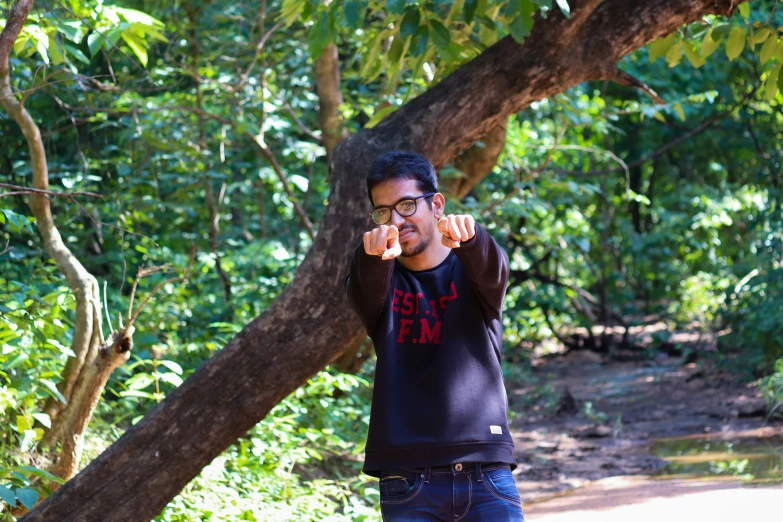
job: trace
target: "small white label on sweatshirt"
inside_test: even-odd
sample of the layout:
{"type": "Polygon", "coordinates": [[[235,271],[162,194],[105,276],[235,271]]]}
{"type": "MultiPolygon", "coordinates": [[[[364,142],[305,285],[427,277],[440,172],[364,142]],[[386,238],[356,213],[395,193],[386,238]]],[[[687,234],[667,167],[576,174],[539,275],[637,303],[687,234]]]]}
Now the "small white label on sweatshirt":
{"type": "Polygon", "coordinates": [[[491,425],[490,428],[492,434],[502,434],[502,428],[499,426],[495,425],[491,425]]]}

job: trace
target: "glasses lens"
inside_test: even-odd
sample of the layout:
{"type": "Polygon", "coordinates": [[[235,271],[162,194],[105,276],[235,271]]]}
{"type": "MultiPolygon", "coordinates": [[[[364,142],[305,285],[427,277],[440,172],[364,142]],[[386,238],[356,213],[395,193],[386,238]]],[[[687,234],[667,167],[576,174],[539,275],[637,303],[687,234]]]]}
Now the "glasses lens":
{"type": "Polygon", "coordinates": [[[416,209],[416,204],[415,200],[404,200],[398,203],[396,207],[397,212],[402,216],[406,217],[411,215],[415,213],[416,209]]]}
{"type": "Polygon", "coordinates": [[[373,220],[376,224],[383,224],[389,220],[390,209],[380,209],[372,212],[371,216],[373,220]]]}

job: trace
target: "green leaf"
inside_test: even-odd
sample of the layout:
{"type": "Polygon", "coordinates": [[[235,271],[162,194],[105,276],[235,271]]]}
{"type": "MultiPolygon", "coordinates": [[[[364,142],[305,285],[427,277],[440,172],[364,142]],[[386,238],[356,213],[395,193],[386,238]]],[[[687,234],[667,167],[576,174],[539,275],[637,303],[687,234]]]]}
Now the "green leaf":
{"type": "Polygon", "coordinates": [[[767,63],[774,55],[778,47],[781,46],[776,37],[771,37],[773,38],[768,38],[762,47],[759,54],[760,62],[763,65],[767,63]]]}
{"type": "Polygon", "coordinates": [[[680,62],[682,58],[682,47],[679,45],[672,45],[666,54],[666,59],[667,63],[670,68],[677,66],[680,62]]]}
{"type": "Polygon", "coordinates": [[[694,68],[698,68],[705,64],[706,62],[693,46],[692,42],[682,41],[681,44],[684,52],[688,60],[694,68]]]}
{"type": "Polygon", "coordinates": [[[732,28],[731,24],[723,23],[713,28],[710,34],[713,40],[717,41],[721,40],[728,35],[732,28]]]}
{"type": "Polygon", "coordinates": [[[765,99],[769,102],[775,99],[777,93],[778,87],[778,83],[780,83],[781,69],[782,64],[778,64],[770,73],[767,78],[764,85],[765,99]]]}
{"type": "Polygon", "coordinates": [[[419,10],[417,8],[407,9],[400,25],[400,35],[403,39],[414,35],[417,31],[420,25],[421,17],[419,10]]]}
{"type": "Polygon", "coordinates": [[[329,12],[322,9],[313,27],[308,32],[308,47],[311,58],[315,60],[320,57],[330,40],[329,19],[329,12]]]}
{"type": "Polygon", "coordinates": [[[145,388],[155,382],[155,378],[151,375],[147,373],[138,373],[127,380],[125,383],[128,388],[132,390],[140,390],[145,388]]]}
{"type": "Polygon", "coordinates": [[[557,4],[567,19],[570,19],[571,17],[570,7],[567,1],[568,0],[556,0],[557,4]]]}
{"type": "Polygon", "coordinates": [[[34,475],[53,481],[63,484],[67,481],[55,476],[48,471],[31,466],[20,466],[18,469],[26,471],[34,475]]]}
{"type": "Polygon", "coordinates": [[[430,34],[434,44],[440,49],[447,49],[450,42],[451,36],[448,30],[441,22],[436,19],[430,19],[429,23],[432,30],[430,34]]]}
{"type": "Polygon", "coordinates": [[[48,428],[51,428],[51,420],[49,415],[45,413],[33,413],[32,416],[35,420],[37,420],[43,425],[48,428]]]}
{"type": "Polygon", "coordinates": [[[309,180],[303,176],[297,174],[293,174],[288,176],[288,180],[302,192],[307,192],[309,183],[309,180]]]}
{"type": "Polygon", "coordinates": [[[100,50],[104,46],[106,41],[102,35],[94,31],[88,37],[88,47],[93,58],[100,50]]]}
{"type": "Polygon", "coordinates": [[[80,20],[69,20],[67,21],[53,20],[52,23],[63,36],[74,43],[79,43],[82,38],[84,26],[80,20]]]}
{"type": "Polygon", "coordinates": [[[674,42],[675,34],[671,34],[651,43],[649,49],[649,61],[654,64],[658,58],[664,57],[672,46],[674,42]]]}
{"type": "Polygon", "coordinates": [[[148,62],[148,56],[145,48],[145,44],[135,35],[128,31],[122,32],[122,38],[131,49],[144,67],[146,67],[148,62]]]}
{"type": "Polygon", "coordinates": [[[389,13],[396,14],[402,14],[408,2],[407,0],[386,0],[386,9],[389,13]]]}
{"type": "Polygon", "coordinates": [[[783,74],[779,68],[777,80],[777,85],[778,89],[782,94],[783,92],[783,74]]]}
{"type": "Polygon", "coordinates": [[[282,4],[278,19],[285,19],[286,27],[290,26],[301,14],[306,4],[306,0],[284,0],[282,4]]]}
{"type": "Polygon", "coordinates": [[[403,49],[404,45],[403,39],[400,35],[396,35],[393,40],[388,53],[388,59],[390,63],[395,63],[399,61],[402,54],[403,49]]]}
{"type": "Polygon", "coordinates": [[[132,9],[124,8],[113,6],[116,12],[122,16],[127,21],[133,23],[138,23],[149,26],[164,26],[163,22],[143,12],[132,9]]]}
{"type": "Polygon", "coordinates": [[[519,43],[523,43],[525,38],[530,34],[533,24],[533,17],[534,7],[530,0],[512,0],[507,4],[506,15],[509,20],[508,29],[514,39],[519,43]]]}
{"type": "Polygon", "coordinates": [[[421,56],[426,51],[429,39],[429,30],[428,26],[424,25],[419,27],[419,29],[412,39],[409,48],[409,54],[414,57],[421,56]]]}
{"type": "Polygon", "coordinates": [[[391,105],[379,110],[375,112],[371,119],[365,124],[365,128],[371,128],[378,124],[385,116],[397,109],[396,106],[391,105]]]}
{"type": "Polygon", "coordinates": [[[64,397],[57,388],[55,384],[51,381],[47,379],[40,379],[40,383],[44,385],[48,392],[56,399],[66,405],[66,401],[64,397]]]}
{"type": "Polygon", "coordinates": [[[665,118],[661,113],[660,111],[656,111],[653,116],[656,119],[664,123],[666,123],[666,119],[665,118]]]}
{"type": "Polygon", "coordinates": [[[23,505],[30,510],[34,509],[35,504],[39,498],[39,494],[36,490],[29,488],[17,488],[15,490],[16,496],[23,505]]]}
{"type": "Polygon", "coordinates": [[[23,415],[17,415],[16,426],[19,433],[21,433],[31,428],[32,424],[28,418],[23,415]]]}
{"type": "Polygon", "coordinates": [[[126,390],[119,393],[120,397],[139,397],[149,399],[155,399],[155,394],[138,390],[126,390]]]}
{"type": "Polygon", "coordinates": [[[37,434],[35,430],[29,429],[24,431],[21,438],[20,447],[21,451],[25,452],[30,450],[34,445],[37,438],[37,434]]]}
{"type": "Polygon", "coordinates": [[[367,0],[362,1],[349,1],[344,3],[343,14],[347,24],[353,29],[357,29],[361,27],[368,4],[367,0]]]}
{"type": "Polygon", "coordinates": [[[732,61],[740,55],[744,49],[746,40],[746,35],[743,27],[737,26],[732,29],[726,43],[726,53],[728,58],[732,61]]]}
{"type": "Polygon", "coordinates": [[[72,56],[79,61],[86,64],[90,64],[90,60],[86,57],[82,51],[67,42],[63,44],[63,46],[68,54],[72,56]]]}
{"type": "Polygon", "coordinates": [[[58,45],[55,39],[51,36],[49,36],[48,52],[52,63],[56,65],[61,64],[64,60],[64,52],[61,46],[58,45]]]}
{"type": "Polygon", "coordinates": [[[467,24],[471,24],[473,22],[476,11],[478,4],[478,0],[466,0],[463,6],[463,16],[467,24]]]}
{"type": "Polygon", "coordinates": [[[174,386],[179,386],[183,383],[183,379],[180,376],[173,373],[163,373],[159,374],[159,378],[163,381],[170,384],[174,386]]]}
{"type": "Polygon", "coordinates": [[[8,488],[6,486],[0,485],[0,500],[12,506],[16,506],[16,497],[14,493],[8,488]]]}
{"type": "Polygon", "coordinates": [[[683,109],[680,103],[675,103],[674,102],[673,107],[682,121],[685,121],[686,117],[683,109]]]}
{"type": "Polygon", "coordinates": [[[772,31],[771,27],[766,26],[762,28],[755,32],[752,38],[752,42],[754,45],[765,42],[769,37],[772,31]]]}
{"type": "Polygon", "coordinates": [[[706,33],[702,41],[701,52],[702,57],[706,59],[708,57],[715,52],[721,43],[721,39],[715,39],[713,36],[713,30],[706,33]]]}
{"type": "Polygon", "coordinates": [[[525,23],[521,15],[517,15],[512,21],[509,25],[509,30],[512,36],[516,42],[522,44],[527,36],[529,36],[531,31],[525,23]]]}
{"type": "Polygon", "coordinates": [[[748,3],[744,3],[739,5],[739,11],[743,18],[748,19],[750,15],[750,6],[748,3]]]}
{"type": "Polygon", "coordinates": [[[179,375],[183,375],[183,368],[177,363],[173,361],[167,360],[159,360],[158,363],[166,367],[173,372],[179,375]]]}

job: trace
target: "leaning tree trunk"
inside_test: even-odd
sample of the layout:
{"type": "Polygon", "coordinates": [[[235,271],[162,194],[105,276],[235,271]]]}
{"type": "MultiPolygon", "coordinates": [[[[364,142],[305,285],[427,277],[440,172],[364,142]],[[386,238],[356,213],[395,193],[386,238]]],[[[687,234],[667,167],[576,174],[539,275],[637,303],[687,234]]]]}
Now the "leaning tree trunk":
{"type": "Polygon", "coordinates": [[[739,2],[728,0],[571,0],[571,21],[553,10],[545,20],[538,19],[527,42],[521,46],[509,38],[503,39],[424,94],[405,105],[375,127],[344,140],[335,150],[329,166],[333,174],[330,202],[314,244],[291,282],[265,313],[248,324],[235,338],[86,468],[22,520],[29,521],[147,521],[159,513],[172,498],[212,460],[261,420],[277,403],[334,359],[361,328],[360,322],[347,305],[343,285],[351,253],[368,223],[363,179],[375,155],[392,148],[411,148],[428,156],[435,166],[441,166],[532,101],[546,98],[585,81],[605,78],[629,83],[629,77],[620,72],[614,63],[631,51],[709,13],[729,14],[739,2]]]}

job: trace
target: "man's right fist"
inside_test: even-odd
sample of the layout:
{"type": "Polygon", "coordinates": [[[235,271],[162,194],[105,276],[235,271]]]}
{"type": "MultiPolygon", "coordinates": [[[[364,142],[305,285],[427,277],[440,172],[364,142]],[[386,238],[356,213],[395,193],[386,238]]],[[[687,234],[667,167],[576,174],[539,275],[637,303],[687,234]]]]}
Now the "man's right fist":
{"type": "Polygon", "coordinates": [[[373,256],[379,256],[384,260],[388,260],[393,259],[401,255],[401,247],[399,241],[399,232],[396,226],[380,225],[371,231],[365,233],[363,237],[364,249],[367,254],[373,256]]]}

